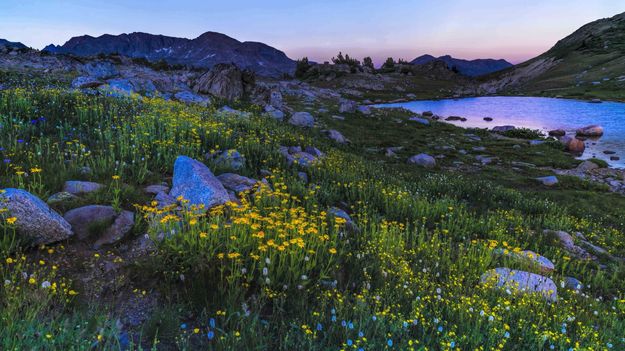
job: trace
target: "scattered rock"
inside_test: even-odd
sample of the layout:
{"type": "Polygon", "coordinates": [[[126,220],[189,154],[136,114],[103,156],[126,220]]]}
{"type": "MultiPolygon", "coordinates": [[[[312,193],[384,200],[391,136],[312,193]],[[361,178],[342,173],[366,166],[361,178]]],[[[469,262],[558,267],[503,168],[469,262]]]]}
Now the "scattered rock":
{"type": "Polygon", "coordinates": [[[356,111],[357,107],[357,103],[351,100],[341,100],[339,104],[339,113],[352,113],[356,111]]]}
{"type": "Polygon", "coordinates": [[[326,155],[321,151],[315,147],[311,146],[307,146],[304,150],[305,152],[314,156],[315,157],[322,157],[326,155]]]}
{"type": "Polygon", "coordinates": [[[144,190],[147,193],[151,194],[155,194],[155,195],[162,192],[167,193],[169,192],[169,187],[165,185],[159,184],[153,184],[155,185],[150,185],[145,187],[144,190]]]}
{"type": "Polygon", "coordinates": [[[607,155],[612,155],[616,154],[616,152],[611,150],[606,150],[602,152],[607,155]]]}
{"type": "Polygon", "coordinates": [[[491,156],[485,155],[478,155],[474,158],[483,165],[487,165],[492,163],[492,162],[496,160],[496,158],[491,156]]]}
{"type": "Polygon", "coordinates": [[[590,125],[585,127],[584,127],[577,130],[576,133],[577,136],[590,137],[598,137],[602,136],[604,132],[602,127],[598,125],[590,125]]]}
{"type": "Polygon", "coordinates": [[[231,149],[217,153],[216,155],[213,155],[215,165],[235,170],[239,170],[245,167],[246,161],[245,157],[239,153],[237,150],[231,149]]]}
{"type": "Polygon", "coordinates": [[[306,167],[312,164],[317,161],[318,157],[322,157],[324,154],[316,148],[312,147],[307,147],[306,150],[311,152],[315,154],[315,155],[305,151],[302,151],[302,147],[293,147],[280,146],[279,151],[286,159],[288,164],[291,165],[296,162],[300,165],[306,167]]]}
{"type": "Polygon", "coordinates": [[[528,272],[516,270],[512,270],[508,268],[497,268],[485,272],[481,277],[480,282],[488,286],[493,286],[523,293],[535,293],[541,295],[548,301],[553,302],[557,302],[557,287],[551,279],[540,275],[528,272]]]}
{"type": "Polygon", "coordinates": [[[348,140],[338,131],[333,129],[331,130],[326,131],[327,136],[332,140],[339,144],[344,144],[348,143],[348,140]]]}
{"type": "Polygon", "coordinates": [[[158,192],[154,198],[154,199],[158,204],[158,208],[162,208],[167,207],[173,205],[177,203],[177,200],[172,196],[171,196],[164,192],[158,192]]]}
{"type": "Polygon", "coordinates": [[[98,183],[86,181],[66,181],[64,184],[63,191],[74,195],[78,195],[92,193],[101,189],[105,186],[98,183]]]}
{"type": "Polygon", "coordinates": [[[498,133],[502,133],[517,129],[515,128],[517,127],[510,125],[506,125],[502,126],[497,126],[493,127],[492,131],[498,133]]]}
{"type": "Polygon", "coordinates": [[[241,71],[236,65],[228,63],[220,63],[215,65],[207,72],[198,78],[193,87],[196,93],[209,94],[218,98],[224,99],[229,101],[240,100],[244,97],[245,93],[250,91],[255,86],[255,79],[254,74],[250,71],[241,71]]]}
{"type": "Polygon", "coordinates": [[[566,289],[575,291],[579,291],[583,290],[584,286],[582,282],[577,279],[572,277],[565,277],[561,285],[561,287],[566,289]]]}
{"type": "Polygon", "coordinates": [[[398,156],[395,154],[404,148],[402,147],[389,147],[385,149],[385,156],[388,157],[394,157],[398,156]]]}
{"type": "Polygon", "coordinates": [[[200,162],[185,156],[178,156],[174,164],[173,185],[170,195],[175,198],[181,196],[188,201],[188,205],[203,205],[205,209],[209,209],[215,206],[224,204],[230,200],[227,192],[220,181],[216,178],[207,166],[200,162]]]}
{"type": "Polygon", "coordinates": [[[583,141],[571,136],[565,136],[560,138],[560,141],[564,144],[566,151],[568,151],[575,154],[581,154],[583,153],[585,149],[585,145],[583,141]]]}
{"type": "Polygon", "coordinates": [[[207,107],[206,106],[210,105],[211,101],[209,98],[198,95],[193,93],[189,91],[180,91],[180,92],[175,93],[174,98],[179,101],[188,104],[196,104],[207,107]]]}
{"type": "Polygon", "coordinates": [[[268,106],[265,106],[265,111],[270,117],[279,121],[281,121],[284,119],[285,113],[280,110],[270,105],[266,105],[268,106]]]}
{"type": "Polygon", "coordinates": [[[587,161],[584,161],[577,166],[576,169],[582,172],[585,172],[593,170],[599,168],[599,166],[595,163],[591,161],[585,160],[587,161]]]}
{"type": "Polygon", "coordinates": [[[108,227],[117,216],[117,213],[113,207],[101,205],[89,205],[69,210],[64,216],[65,220],[71,224],[72,228],[78,239],[83,240],[88,239],[95,231],[104,229],[102,227],[108,227]]]}
{"type": "Polygon", "coordinates": [[[543,184],[543,185],[548,186],[552,186],[558,183],[558,180],[556,176],[546,176],[544,177],[540,177],[535,179],[543,184]]]}
{"type": "Polygon", "coordinates": [[[546,273],[553,271],[555,268],[555,266],[549,259],[530,250],[518,251],[512,251],[501,249],[496,249],[493,253],[500,255],[519,260],[527,262],[537,267],[541,272],[546,273]]]}
{"type": "Polygon", "coordinates": [[[302,166],[307,167],[313,164],[317,159],[316,157],[306,152],[298,152],[291,155],[296,163],[302,166]]]}
{"type": "Polygon", "coordinates": [[[592,259],[595,258],[582,248],[576,245],[574,241],[572,236],[568,233],[563,231],[558,231],[544,230],[544,234],[552,236],[563,248],[574,256],[580,259],[592,259]]]}
{"type": "Polygon", "coordinates": [[[82,66],[82,70],[89,76],[98,79],[108,79],[113,77],[119,75],[119,72],[114,64],[110,62],[106,61],[94,61],[86,64],[82,66]]]}
{"type": "Polygon", "coordinates": [[[467,121],[467,119],[463,117],[457,116],[450,116],[444,119],[447,121],[463,121],[461,122],[467,121]]]}
{"type": "Polygon", "coordinates": [[[47,203],[51,205],[54,204],[74,200],[79,198],[75,195],[68,192],[58,192],[52,195],[47,199],[47,203]]]}
{"type": "Polygon", "coordinates": [[[231,173],[225,173],[218,176],[217,177],[224,187],[228,190],[234,191],[236,193],[247,191],[253,188],[258,182],[257,180],[242,176],[237,174],[231,173]]]}
{"type": "Polygon", "coordinates": [[[315,120],[313,116],[310,113],[306,112],[297,112],[293,114],[289,120],[289,123],[295,126],[302,127],[311,128],[314,126],[315,120]]]}
{"type": "Polygon", "coordinates": [[[420,154],[416,155],[415,155],[409,158],[407,162],[410,164],[414,164],[427,168],[432,168],[436,166],[436,162],[435,158],[427,154],[423,153],[420,154]]]}
{"type": "Polygon", "coordinates": [[[21,189],[7,188],[0,195],[0,202],[3,208],[7,209],[9,215],[16,218],[15,225],[17,233],[21,236],[24,237],[28,244],[35,245],[47,244],[67,239],[73,235],[72,229],[71,225],[67,221],[40,199],[27,191],[21,189]]]}
{"type": "Polygon", "coordinates": [[[552,136],[557,137],[561,137],[566,135],[566,131],[562,129],[556,129],[548,132],[549,135],[552,136]]]}
{"type": "Polygon", "coordinates": [[[493,121],[493,118],[489,117],[484,117],[483,120],[489,122],[493,121]]]}
{"type": "Polygon", "coordinates": [[[132,229],[134,225],[134,213],[129,211],[122,211],[115,219],[112,225],[108,228],[105,231],[95,243],[94,248],[98,249],[103,246],[113,244],[119,241],[125,237],[132,229]]]}
{"type": "Polygon", "coordinates": [[[422,113],[422,116],[427,117],[432,117],[434,115],[432,111],[426,111],[422,113]]]}

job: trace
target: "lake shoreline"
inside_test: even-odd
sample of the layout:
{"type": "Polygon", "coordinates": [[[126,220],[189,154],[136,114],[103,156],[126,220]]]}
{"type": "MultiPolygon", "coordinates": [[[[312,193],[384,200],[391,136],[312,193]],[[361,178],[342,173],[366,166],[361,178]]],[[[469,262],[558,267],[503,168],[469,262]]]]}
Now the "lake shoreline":
{"type": "Polygon", "coordinates": [[[378,108],[403,108],[419,115],[427,111],[431,112],[442,120],[454,116],[457,120],[447,120],[446,122],[465,129],[484,129],[491,130],[496,126],[508,126],[538,130],[546,137],[551,130],[561,129],[574,138],[578,129],[591,125],[600,125],[605,129],[605,133],[599,139],[584,139],[585,152],[576,159],[583,160],[596,158],[607,162],[611,168],[620,169],[625,167],[625,125],[621,122],[625,120],[625,104],[620,102],[591,103],[587,100],[564,98],[514,96],[499,95],[489,96],[419,100],[380,104],[374,104],[378,108]]]}

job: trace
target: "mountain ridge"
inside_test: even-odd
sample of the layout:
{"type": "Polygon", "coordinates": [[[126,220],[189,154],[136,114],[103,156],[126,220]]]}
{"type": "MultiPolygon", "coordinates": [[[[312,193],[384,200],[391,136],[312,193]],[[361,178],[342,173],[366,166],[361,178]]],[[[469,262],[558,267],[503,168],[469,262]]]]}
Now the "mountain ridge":
{"type": "Polygon", "coordinates": [[[233,63],[243,69],[249,69],[261,75],[276,76],[293,73],[296,62],[287,57],[285,53],[264,43],[248,41],[242,42],[221,33],[208,31],[194,39],[182,38],[139,32],[125,33],[117,35],[107,34],[96,37],[85,35],[74,37],[62,45],[48,45],[43,50],[51,53],[62,54],[70,54],[78,56],[95,56],[101,54],[119,54],[133,58],[143,58],[153,62],[163,60],[171,64],[179,64],[202,68],[209,68],[219,63],[233,63]]]}
{"type": "Polygon", "coordinates": [[[468,60],[455,58],[450,55],[446,55],[438,57],[426,54],[416,58],[410,62],[411,64],[420,65],[426,64],[435,60],[440,60],[446,63],[449,67],[457,69],[459,73],[467,76],[474,77],[485,75],[508,68],[514,65],[503,59],[482,59],[468,60]]]}

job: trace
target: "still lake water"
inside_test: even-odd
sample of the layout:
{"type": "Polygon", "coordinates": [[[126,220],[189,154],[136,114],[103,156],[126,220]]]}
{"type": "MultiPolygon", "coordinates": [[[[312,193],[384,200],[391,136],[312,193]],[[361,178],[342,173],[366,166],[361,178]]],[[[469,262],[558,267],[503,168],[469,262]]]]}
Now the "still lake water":
{"type": "Polygon", "coordinates": [[[535,97],[478,97],[474,98],[431,100],[426,100],[398,103],[377,105],[377,107],[402,107],[417,113],[429,111],[444,118],[451,116],[459,116],[467,118],[467,122],[455,121],[449,122],[458,126],[470,128],[491,128],[495,126],[508,125],[533,129],[538,129],[545,132],[555,129],[564,129],[569,134],[574,135],[576,129],[585,126],[595,124],[601,125],[604,129],[604,135],[596,140],[586,140],[586,150],[580,159],[585,159],[595,157],[606,160],[614,167],[625,168],[625,103],[612,102],[594,103],[578,100],[535,97]],[[615,155],[604,155],[605,150],[616,151],[615,155]],[[610,161],[610,156],[617,156],[622,159],[618,161],[610,161]],[[484,116],[493,118],[492,122],[483,121],[484,116]]]}

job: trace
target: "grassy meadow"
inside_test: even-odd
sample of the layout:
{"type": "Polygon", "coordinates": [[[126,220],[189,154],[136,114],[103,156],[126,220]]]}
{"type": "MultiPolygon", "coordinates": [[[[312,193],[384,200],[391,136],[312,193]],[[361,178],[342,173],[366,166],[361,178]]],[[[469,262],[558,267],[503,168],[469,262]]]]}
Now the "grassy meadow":
{"type": "Polygon", "coordinates": [[[106,184],[103,190],[80,199],[51,206],[60,213],[85,204],[106,204],[136,212],[138,219],[129,242],[147,234],[157,245],[149,254],[119,263],[121,272],[113,284],[81,279],[82,272],[107,260],[121,260],[118,245],[100,250],[84,249],[81,256],[69,255],[80,245],[73,240],[30,249],[15,232],[13,217],[4,212],[0,232],[0,350],[569,350],[625,350],[625,263],[601,256],[599,262],[575,259],[542,230],[579,231],[615,256],[625,256],[624,199],[590,183],[564,178],[556,188],[542,187],[532,178],[546,174],[536,167],[513,170],[511,162],[521,161],[541,166],[573,167],[577,162],[556,143],[514,149],[519,139],[494,139],[482,131],[468,131],[442,123],[426,127],[412,123],[400,111],[378,111],[371,117],[348,113],[344,122],[332,118],[336,105],[317,115],[320,124],[339,130],[353,142],[342,147],[325,138],[319,129],[303,130],[276,121],[251,108],[252,117],[218,113],[216,109],[140,97],[119,99],[95,96],[37,85],[0,91],[0,181],[3,188],[23,188],[43,199],[61,190],[65,180],[89,180],[106,184]],[[161,207],[141,190],[147,185],[171,181],[174,161],[179,154],[204,161],[215,174],[234,171],[205,158],[205,153],[235,149],[245,156],[246,166],[235,173],[268,182],[241,196],[241,201],[203,211],[193,208],[161,207]],[[558,287],[558,302],[548,302],[538,296],[503,290],[479,283],[482,273],[502,266],[532,271],[537,268],[493,254],[495,248],[509,251],[532,250],[554,261],[556,268],[551,276],[558,287]],[[130,328],[120,326],[118,307],[129,299],[145,299],[158,295],[158,304],[143,324],[130,328]],[[472,165],[469,156],[435,147],[453,143],[456,149],[483,145],[501,160],[495,165],[465,169],[454,167],[454,159],[472,165]],[[316,146],[327,154],[312,166],[288,165],[279,151],[279,146],[316,146]],[[404,163],[407,157],[424,151],[446,154],[434,170],[426,170],[404,163]],[[560,288],[567,276],[578,278],[586,287],[580,292],[560,288]],[[338,206],[347,209],[355,223],[330,215],[329,208],[338,206]],[[384,157],[384,147],[403,146],[396,159],[384,157]],[[111,285],[107,297],[91,294],[99,283],[111,285]],[[481,135],[481,141],[467,141],[465,133],[481,135]],[[306,171],[309,184],[297,175],[306,171]]]}

